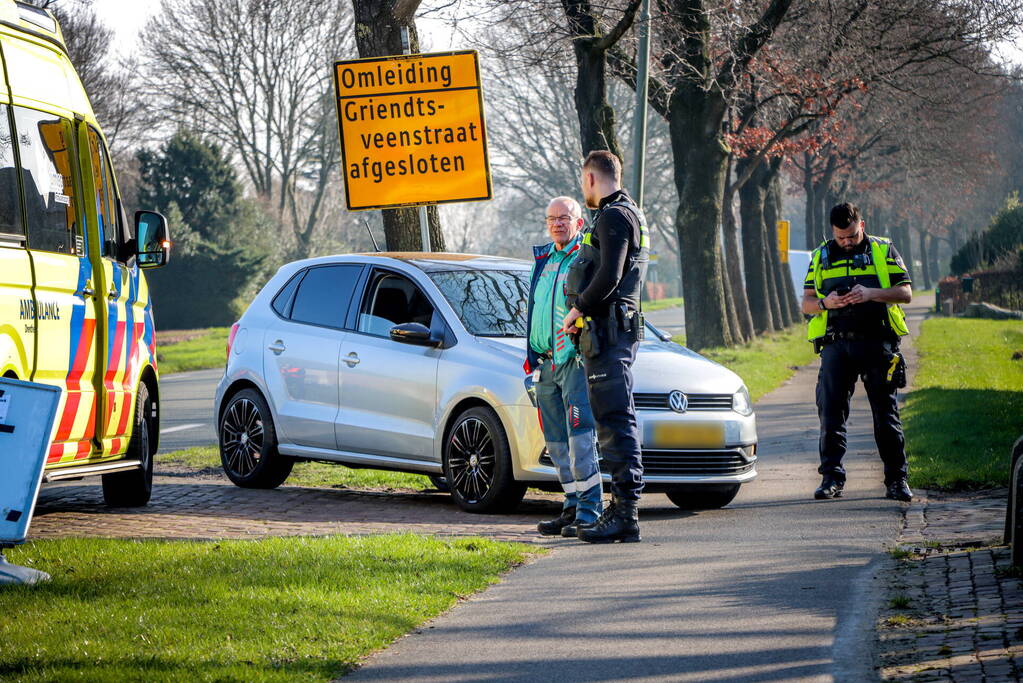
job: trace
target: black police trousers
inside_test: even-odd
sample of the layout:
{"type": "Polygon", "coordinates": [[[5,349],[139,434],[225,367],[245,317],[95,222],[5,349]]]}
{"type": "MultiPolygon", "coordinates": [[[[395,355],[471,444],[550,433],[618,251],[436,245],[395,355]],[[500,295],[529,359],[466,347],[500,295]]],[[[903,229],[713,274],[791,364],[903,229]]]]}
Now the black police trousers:
{"type": "Polygon", "coordinates": [[[638,344],[632,334],[619,332],[613,344],[602,334],[600,354],[592,358],[582,357],[586,373],[589,401],[596,427],[601,459],[607,466],[612,478],[611,489],[613,494],[623,499],[638,500],[643,487],[643,471],[640,440],[632,395],[633,379],[631,368],[635,360],[638,344]]]}
{"type": "Polygon", "coordinates": [[[884,342],[869,340],[838,340],[824,345],[821,354],[821,363],[816,390],[816,399],[820,421],[820,462],[819,473],[838,482],[844,482],[847,475],[841,463],[847,449],[847,437],[846,424],[857,379],[862,378],[873,416],[873,432],[877,448],[884,465],[885,484],[907,476],[908,467],[904,446],[904,438],[897,401],[897,390],[888,386],[887,373],[891,356],[884,342]]]}

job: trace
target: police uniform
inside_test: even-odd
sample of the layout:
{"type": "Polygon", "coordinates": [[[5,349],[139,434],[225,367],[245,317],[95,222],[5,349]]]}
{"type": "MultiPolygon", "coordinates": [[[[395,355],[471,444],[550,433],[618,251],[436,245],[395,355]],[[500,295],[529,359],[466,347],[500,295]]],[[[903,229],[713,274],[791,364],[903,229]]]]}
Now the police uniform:
{"type": "MultiPolygon", "coordinates": [[[[847,448],[846,423],[856,382],[861,377],[872,409],[875,442],[884,465],[885,484],[890,497],[904,499],[895,489],[908,491],[905,481],[908,469],[896,395],[899,385],[904,386],[904,363],[898,351],[899,339],[908,333],[904,313],[899,305],[875,301],[868,301],[832,310],[823,309],[809,320],[808,337],[822,355],[816,391],[816,399],[820,421],[820,472],[824,480],[814,497],[829,498],[841,495],[847,475],[841,463],[847,448]]],[[[903,261],[889,240],[865,235],[864,240],[850,251],[845,251],[833,239],[824,243],[814,251],[804,286],[822,300],[830,293],[859,285],[871,288],[886,288],[911,282],[903,261]]]]}
{"type": "Polygon", "coordinates": [[[642,212],[626,192],[619,190],[601,200],[591,229],[584,233],[580,253],[571,267],[567,284],[570,303],[583,314],[584,326],[579,339],[591,407],[596,424],[601,457],[611,474],[613,500],[594,527],[579,530],[578,537],[589,542],[639,541],[636,505],[643,487],[641,449],[632,395],[633,381],[631,370],[643,329],[640,300],[649,254],[649,237],[642,212]]]}

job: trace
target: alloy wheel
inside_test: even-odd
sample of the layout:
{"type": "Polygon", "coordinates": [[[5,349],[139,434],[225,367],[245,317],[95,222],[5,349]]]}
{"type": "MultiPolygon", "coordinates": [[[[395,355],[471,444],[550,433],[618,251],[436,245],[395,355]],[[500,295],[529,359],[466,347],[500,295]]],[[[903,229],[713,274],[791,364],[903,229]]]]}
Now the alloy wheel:
{"type": "Polygon", "coordinates": [[[487,494],[494,482],[496,466],[496,452],[493,438],[486,424],[476,417],[469,417],[458,424],[451,434],[448,458],[448,466],[450,473],[449,485],[468,503],[477,503],[487,494]]]}
{"type": "Polygon", "coordinates": [[[241,398],[233,403],[225,416],[222,429],[223,449],[227,466],[238,476],[244,477],[253,472],[261,458],[264,442],[263,420],[257,406],[248,398],[241,398]]]}

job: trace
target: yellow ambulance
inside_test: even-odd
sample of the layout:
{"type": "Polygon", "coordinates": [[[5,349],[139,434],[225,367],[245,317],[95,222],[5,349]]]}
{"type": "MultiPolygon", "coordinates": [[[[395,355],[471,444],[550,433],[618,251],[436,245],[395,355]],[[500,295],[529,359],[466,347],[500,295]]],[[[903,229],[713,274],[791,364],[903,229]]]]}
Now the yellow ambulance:
{"type": "Polygon", "coordinates": [[[102,474],[105,501],[116,506],[146,505],[151,495],[153,462],[159,436],[159,391],[152,306],[143,270],[167,263],[170,246],[165,218],[154,212],[137,211],[133,227],[126,221],[103,135],[69,56],[58,25],[49,12],[14,0],[0,0],[0,192],[0,376],[60,386],[62,394],[44,476],[45,482],[102,474]]]}

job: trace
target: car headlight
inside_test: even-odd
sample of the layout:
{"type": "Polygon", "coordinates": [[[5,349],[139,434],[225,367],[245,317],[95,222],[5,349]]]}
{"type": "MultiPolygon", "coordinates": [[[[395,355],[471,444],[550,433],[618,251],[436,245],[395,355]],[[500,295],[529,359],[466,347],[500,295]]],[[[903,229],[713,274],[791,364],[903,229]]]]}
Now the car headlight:
{"type": "Polygon", "coordinates": [[[732,406],[732,410],[744,416],[752,415],[753,411],[753,408],[747,388],[743,385],[738,392],[733,395],[732,406]]]}

